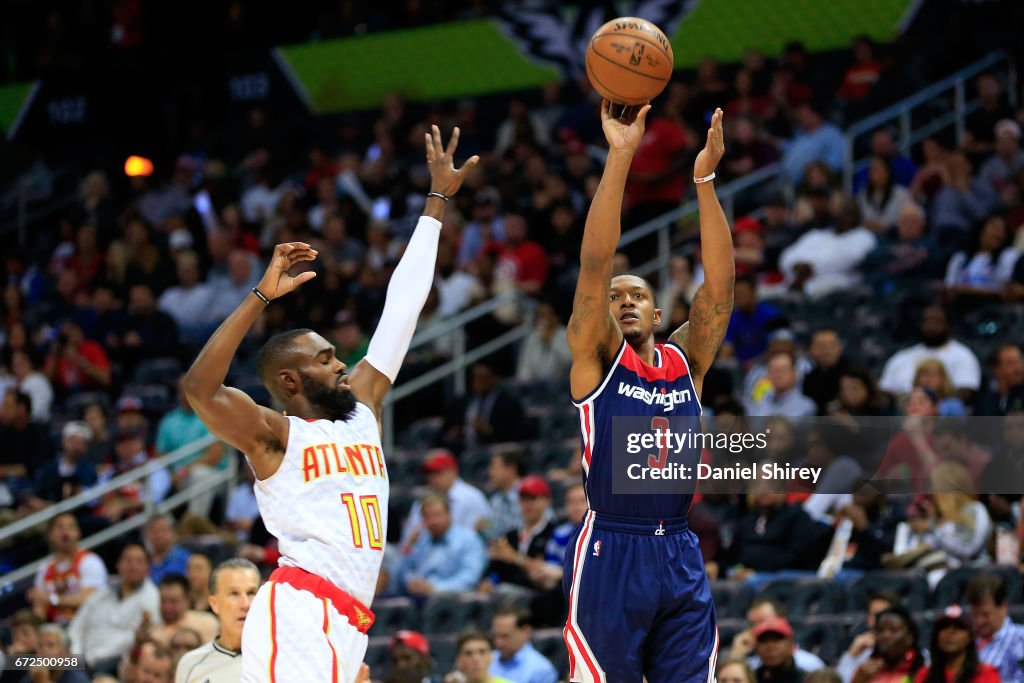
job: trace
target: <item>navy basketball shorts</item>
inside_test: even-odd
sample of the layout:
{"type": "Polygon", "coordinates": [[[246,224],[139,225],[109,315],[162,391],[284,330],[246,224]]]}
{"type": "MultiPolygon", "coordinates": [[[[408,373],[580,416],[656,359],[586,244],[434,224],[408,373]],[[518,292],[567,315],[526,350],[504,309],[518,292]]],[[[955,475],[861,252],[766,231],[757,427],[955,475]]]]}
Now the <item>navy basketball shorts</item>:
{"type": "Polygon", "coordinates": [[[564,632],[570,663],[570,681],[574,683],[640,683],[645,676],[649,683],[706,683],[713,681],[718,645],[715,611],[697,538],[684,520],[652,520],[602,515],[589,510],[579,528],[573,533],[564,562],[563,587],[570,609],[564,632]]]}

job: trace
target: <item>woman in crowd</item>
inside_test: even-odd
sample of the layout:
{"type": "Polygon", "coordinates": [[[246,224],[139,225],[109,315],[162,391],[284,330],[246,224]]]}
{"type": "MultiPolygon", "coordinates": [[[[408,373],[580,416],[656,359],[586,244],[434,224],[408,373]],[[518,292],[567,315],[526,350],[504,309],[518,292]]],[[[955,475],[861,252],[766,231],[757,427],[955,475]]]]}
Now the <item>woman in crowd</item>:
{"type": "Polygon", "coordinates": [[[945,366],[943,362],[937,359],[926,359],[917,365],[912,386],[929,389],[938,396],[938,416],[962,417],[966,415],[966,408],[962,400],[955,396],[953,385],[945,366]]]}
{"type": "Polygon", "coordinates": [[[906,188],[896,184],[894,180],[890,160],[876,156],[871,159],[868,174],[867,186],[858,194],[857,198],[862,214],[865,227],[877,234],[885,232],[888,228],[896,224],[903,206],[913,198],[906,188]]]}
{"type": "Polygon", "coordinates": [[[1001,679],[997,670],[989,664],[980,662],[970,620],[959,604],[946,609],[943,615],[937,619],[933,627],[930,647],[931,665],[920,669],[916,674],[915,683],[999,683],[1001,679]]]}
{"type": "Polygon", "coordinates": [[[851,683],[902,683],[913,678],[924,665],[924,658],[918,647],[918,636],[917,627],[909,611],[901,606],[894,606],[882,611],[876,618],[875,631],[875,646],[869,659],[856,670],[851,683]]]}

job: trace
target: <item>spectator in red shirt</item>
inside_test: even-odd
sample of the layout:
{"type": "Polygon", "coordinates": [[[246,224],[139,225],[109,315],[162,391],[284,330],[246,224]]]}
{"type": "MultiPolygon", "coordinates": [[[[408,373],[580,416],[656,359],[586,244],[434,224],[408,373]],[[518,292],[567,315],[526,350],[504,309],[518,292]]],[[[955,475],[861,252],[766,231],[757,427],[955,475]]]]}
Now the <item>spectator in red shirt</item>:
{"type": "Polygon", "coordinates": [[[954,605],[947,608],[942,616],[937,619],[933,627],[930,648],[931,666],[920,669],[915,676],[915,683],[1000,683],[1001,679],[997,669],[990,665],[979,661],[971,623],[967,615],[959,605],[954,605]]]}
{"type": "Polygon", "coordinates": [[[93,389],[105,389],[111,384],[111,371],[110,362],[103,348],[96,342],[85,338],[81,329],[77,323],[67,320],[62,323],[45,362],[44,371],[54,388],[65,393],[93,389]]]}
{"type": "Polygon", "coordinates": [[[528,239],[528,228],[525,220],[521,215],[510,214],[505,217],[504,227],[505,239],[505,246],[497,267],[507,274],[515,282],[518,289],[529,295],[537,295],[547,278],[548,260],[545,251],[537,242],[528,239]]]}
{"type": "Polygon", "coordinates": [[[875,59],[873,46],[869,38],[862,36],[855,40],[853,48],[855,63],[847,69],[838,93],[839,97],[848,101],[856,101],[866,98],[879,79],[882,69],[881,64],[875,59]]]}
{"type": "Polygon", "coordinates": [[[679,112],[675,106],[667,105],[660,116],[648,121],[643,138],[634,156],[625,191],[629,208],[628,222],[632,225],[637,225],[677,207],[681,201],[686,187],[686,170],[690,162],[686,152],[690,143],[679,112]]]}

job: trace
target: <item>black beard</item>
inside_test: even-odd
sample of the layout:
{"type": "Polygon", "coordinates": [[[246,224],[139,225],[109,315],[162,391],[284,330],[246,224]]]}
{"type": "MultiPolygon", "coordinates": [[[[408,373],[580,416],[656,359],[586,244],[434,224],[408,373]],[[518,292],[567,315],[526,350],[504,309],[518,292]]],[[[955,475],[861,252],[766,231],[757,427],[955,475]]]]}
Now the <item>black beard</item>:
{"type": "Polygon", "coordinates": [[[930,348],[937,348],[942,346],[948,342],[950,338],[948,334],[939,334],[935,335],[923,335],[923,341],[924,345],[930,348]]]}
{"type": "Polygon", "coordinates": [[[352,392],[326,386],[317,382],[310,376],[301,371],[297,372],[302,382],[302,394],[315,410],[329,419],[334,420],[348,421],[354,415],[356,407],[356,401],[352,392]]]}

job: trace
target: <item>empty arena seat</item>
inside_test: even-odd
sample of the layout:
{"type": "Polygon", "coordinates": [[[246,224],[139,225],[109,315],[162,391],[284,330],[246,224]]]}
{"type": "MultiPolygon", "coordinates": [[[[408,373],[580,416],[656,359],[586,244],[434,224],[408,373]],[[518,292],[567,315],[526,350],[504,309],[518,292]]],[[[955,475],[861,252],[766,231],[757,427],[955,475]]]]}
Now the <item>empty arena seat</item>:
{"type": "Polygon", "coordinates": [[[489,468],[492,455],[492,450],[488,449],[475,449],[463,452],[459,458],[459,473],[462,479],[476,486],[485,486],[489,480],[489,468]]]}
{"type": "Polygon", "coordinates": [[[568,660],[566,647],[561,627],[535,630],[532,639],[533,647],[552,662],[562,678],[568,675],[568,660]]]}
{"type": "Polygon", "coordinates": [[[834,614],[843,610],[844,597],[841,586],[827,579],[809,578],[783,578],[771,581],[763,585],[757,593],[759,597],[769,597],[786,606],[787,616],[795,618],[807,615],[834,614]]]}
{"type": "Polygon", "coordinates": [[[978,568],[962,567],[947,572],[936,586],[932,594],[931,605],[937,608],[943,608],[952,604],[965,604],[967,585],[973,577],[985,574],[995,574],[1001,576],[1007,583],[1008,599],[1010,603],[1019,602],[1022,582],[1020,573],[1013,567],[992,567],[978,568]]]}
{"type": "Polygon", "coordinates": [[[752,598],[752,591],[744,582],[728,580],[709,581],[717,615],[722,619],[734,617],[744,619],[752,598]]]}
{"type": "MultiPolygon", "coordinates": [[[[435,670],[446,674],[454,669],[455,660],[457,655],[457,634],[447,634],[443,635],[433,635],[428,638],[430,651],[431,655],[435,662],[435,670]]],[[[374,678],[376,679],[375,671],[374,678]]]]}
{"type": "MultiPolygon", "coordinates": [[[[378,636],[371,636],[369,639],[366,653],[364,657],[364,661],[370,668],[373,676],[375,680],[382,680],[386,678],[390,675],[392,667],[392,660],[390,649],[391,635],[382,635],[378,636]]],[[[377,606],[375,601],[374,610],[377,606]]]]}
{"type": "Polygon", "coordinates": [[[485,631],[490,631],[493,604],[489,596],[473,594],[441,593],[431,597],[423,607],[421,624],[424,634],[436,634],[455,633],[469,626],[473,626],[485,631]]]}
{"type": "Polygon", "coordinates": [[[848,586],[848,607],[849,611],[862,612],[866,610],[868,596],[874,592],[891,592],[904,596],[904,606],[911,610],[923,610],[928,603],[929,589],[927,582],[921,573],[910,571],[887,571],[868,573],[848,586]]]}
{"type": "Polygon", "coordinates": [[[441,426],[443,421],[442,417],[431,417],[417,420],[409,425],[400,438],[400,443],[407,448],[428,448],[437,444],[439,439],[441,426]]]}
{"type": "Polygon", "coordinates": [[[143,360],[136,367],[132,376],[132,382],[142,384],[155,384],[159,383],[171,386],[175,385],[183,370],[181,363],[177,358],[167,357],[143,360]]]}
{"type": "Polygon", "coordinates": [[[406,597],[393,597],[374,600],[371,608],[375,615],[375,622],[370,632],[371,636],[376,635],[392,634],[396,631],[404,629],[417,629],[419,625],[419,609],[415,602],[406,597]]]}
{"type": "Polygon", "coordinates": [[[792,620],[795,641],[801,649],[815,654],[827,663],[837,661],[847,645],[847,630],[845,625],[837,615],[819,615],[792,620]]]}

